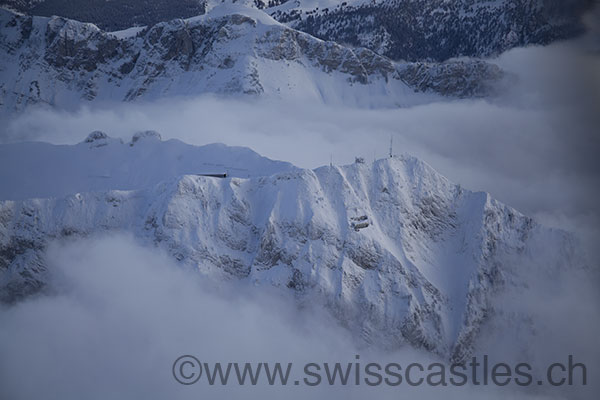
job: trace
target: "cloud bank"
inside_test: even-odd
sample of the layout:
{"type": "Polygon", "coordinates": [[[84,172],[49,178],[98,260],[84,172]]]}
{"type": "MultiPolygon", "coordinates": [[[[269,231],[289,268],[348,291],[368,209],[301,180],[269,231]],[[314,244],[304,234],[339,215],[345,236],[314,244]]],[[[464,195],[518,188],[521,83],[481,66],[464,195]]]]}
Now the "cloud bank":
{"type": "MultiPolygon", "coordinates": [[[[396,398],[409,395],[427,399],[443,397],[448,399],[493,398],[542,398],[560,396],[577,397],[572,388],[534,388],[531,392],[515,387],[472,386],[435,388],[423,386],[412,388],[406,385],[394,387],[342,386],[270,386],[263,383],[256,386],[210,386],[205,379],[190,387],[177,384],[171,374],[172,362],[181,354],[191,354],[201,358],[203,362],[292,362],[296,365],[312,362],[354,362],[356,353],[366,360],[382,363],[394,361],[406,366],[412,362],[427,363],[437,361],[431,356],[408,349],[383,353],[375,349],[358,348],[345,331],[322,310],[309,306],[299,310],[292,299],[279,292],[259,291],[232,283],[203,283],[193,271],[186,271],[158,250],[141,247],[129,236],[116,235],[111,237],[97,237],[53,244],[48,250],[47,261],[53,272],[52,293],[34,297],[8,308],[0,308],[0,392],[3,398],[18,399],[47,398],[53,399],[210,398],[362,398],[375,395],[379,398],[396,398]]],[[[511,354],[500,357],[503,362],[514,362],[511,354]]],[[[547,355],[556,357],[565,353],[563,348],[547,355]]],[[[487,351],[499,345],[482,346],[487,351]]]]}

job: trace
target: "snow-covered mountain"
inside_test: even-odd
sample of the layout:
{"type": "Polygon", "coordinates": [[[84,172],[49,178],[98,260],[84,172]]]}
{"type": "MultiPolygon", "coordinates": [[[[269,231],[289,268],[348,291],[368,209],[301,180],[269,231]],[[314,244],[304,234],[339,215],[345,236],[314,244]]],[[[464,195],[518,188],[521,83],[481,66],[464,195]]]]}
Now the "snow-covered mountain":
{"type": "Polygon", "coordinates": [[[0,10],[0,108],[7,112],[21,110],[28,104],[44,103],[61,108],[77,107],[86,102],[149,100],[171,96],[184,96],[202,93],[239,93],[274,96],[280,98],[366,106],[401,106],[427,101],[440,96],[473,97],[490,95],[504,74],[498,66],[480,61],[459,61],[444,63],[397,63],[364,48],[348,48],[333,42],[323,41],[279,23],[261,11],[241,5],[224,4],[213,8],[205,15],[185,20],[178,19],[148,27],[110,33],[102,31],[94,25],[56,17],[51,18],[22,16],[6,10],[0,10]]]}
{"type": "Polygon", "coordinates": [[[498,54],[511,48],[534,44],[544,45],[560,39],[569,38],[585,32],[581,17],[593,5],[594,0],[373,0],[302,0],[276,1],[256,0],[258,4],[276,19],[290,26],[320,38],[367,48],[395,60],[432,60],[441,61],[460,56],[485,57],[498,54]]]}
{"type": "MultiPolygon", "coordinates": [[[[230,177],[223,179],[193,175],[170,177],[159,183],[137,174],[153,161],[148,155],[160,147],[168,157],[187,162],[186,153],[198,158],[194,167],[204,170],[205,162],[211,165],[214,147],[191,149],[178,142],[161,142],[148,138],[136,141],[132,146],[95,134],[79,146],[57,146],[30,143],[2,147],[2,154],[27,154],[43,160],[66,156],[57,170],[82,169],[79,178],[65,185],[63,176],[36,177],[32,161],[10,160],[14,170],[24,166],[34,181],[49,180],[47,185],[34,184],[38,198],[73,191],[64,197],[0,202],[0,291],[5,302],[42,288],[50,275],[44,262],[44,248],[50,240],[122,231],[132,232],[139,242],[164,249],[178,262],[216,280],[237,279],[256,285],[271,285],[294,292],[300,302],[321,302],[347,327],[366,342],[394,348],[407,343],[459,361],[469,355],[482,323],[494,313],[493,295],[507,286],[526,285],[518,279],[521,267],[534,273],[538,265],[546,274],[576,264],[574,241],[566,232],[546,228],[482,192],[472,192],[455,185],[421,161],[407,155],[341,167],[328,166],[309,171],[259,158],[247,149],[217,147],[223,165],[234,165],[237,159],[252,171],[251,177],[230,177]],[[102,164],[109,172],[109,180],[137,190],[109,190],[101,183],[98,191],[84,193],[97,178],[83,175],[102,171],[102,164]],[[137,167],[130,169],[110,168],[111,163],[137,167]],[[117,178],[116,174],[131,174],[132,180],[117,178]]],[[[27,197],[33,193],[21,188],[16,192],[27,197]]],[[[2,186],[14,187],[3,175],[2,186]]],[[[174,168],[170,174],[192,172],[174,168]]]]}

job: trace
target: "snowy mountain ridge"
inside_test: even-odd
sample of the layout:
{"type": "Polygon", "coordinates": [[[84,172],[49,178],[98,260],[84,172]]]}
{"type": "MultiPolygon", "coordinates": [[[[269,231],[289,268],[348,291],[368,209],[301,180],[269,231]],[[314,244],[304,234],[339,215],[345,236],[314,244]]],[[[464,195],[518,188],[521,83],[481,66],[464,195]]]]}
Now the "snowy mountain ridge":
{"type": "MultiPolygon", "coordinates": [[[[142,243],[163,249],[182,265],[216,280],[239,279],[257,285],[275,286],[293,292],[300,302],[322,302],[338,320],[365,342],[394,349],[407,343],[458,361],[469,356],[482,324],[494,315],[494,295],[507,287],[526,286],[518,277],[521,268],[548,273],[574,263],[576,244],[566,232],[547,228],[481,192],[472,192],[452,183],[424,163],[408,155],[345,166],[326,166],[314,170],[292,169],[270,175],[223,179],[192,175],[180,176],[134,190],[107,190],[70,194],[64,197],[0,202],[0,291],[5,302],[44,288],[49,273],[44,262],[44,248],[50,240],[122,231],[131,232],[142,243]]],[[[85,150],[96,151],[113,146],[85,150]]]]}
{"type": "Polygon", "coordinates": [[[364,48],[348,48],[333,42],[326,42],[278,23],[262,11],[240,5],[223,4],[213,8],[205,15],[184,20],[173,20],[142,29],[138,28],[112,33],[102,31],[94,25],[57,17],[49,18],[23,16],[0,8],[0,72],[0,109],[6,112],[22,110],[29,104],[45,104],[60,108],[77,108],[84,102],[151,100],[171,96],[190,96],[207,93],[260,95],[301,100],[364,106],[401,106],[427,102],[442,96],[459,97],[481,97],[493,94],[496,86],[506,76],[498,66],[481,61],[458,61],[443,63],[397,63],[364,48]]]}
{"type": "Polygon", "coordinates": [[[101,191],[116,189],[125,190],[142,189],[185,174],[226,174],[231,177],[252,177],[299,170],[288,162],[275,161],[262,157],[248,148],[226,146],[218,143],[202,146],[193,146],[174,139],[163,141],[157,132],[145,131],[136,133],[129,142],[110,137],[103,132],[95,131],[78,145],[56,145],[40,142],[25,142],[0,145],[0,200],[23,200],[29,198],[56,197],[80,192],[101,191]],[[14,173],[14,165],[19,165],[19,174],[14,173]],[[40,169],[40,160],[44,160],[44,167],[40,169]]]}

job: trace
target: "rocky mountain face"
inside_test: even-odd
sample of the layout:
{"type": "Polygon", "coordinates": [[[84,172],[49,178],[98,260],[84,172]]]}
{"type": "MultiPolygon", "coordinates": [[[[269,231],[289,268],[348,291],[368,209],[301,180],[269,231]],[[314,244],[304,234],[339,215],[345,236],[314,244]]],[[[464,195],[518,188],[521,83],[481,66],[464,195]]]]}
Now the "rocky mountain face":
{"type": "MultiPolygon", "coordinates": [[[[410,344],[459,361],[468,356],[482,324],[495,313],[493,296],[508,285],[523,285],[518,276],[520,268],[542,266],[545,274],[574,263],[575,245],[568,233],[545,228],[513,209],[498,202],[485,193],[468,191],[454,184],[417,159],[406,156],[344,166],[323,167],[313,170],[296,169],[262,176],[221,179],[187,174],[134,190],[108,190],[70,194],[65,197],[0,202],[0,291],[3,302],[43,289],[52,273],[44,262],[44,249],[51,240],[127,231],[143,243],[163,249],[182,265],[217,280],[241,280],[256,285],[267,285],[293,292],[300,302],[321,302],[345,326],[366,342],[390,348],[410,344]]],[[[114,141],[99,147],[92,144],[107,139],[93,137],[78,148],[93,157],[97,152],[117,152],[124,144],[114,141]]]]}
{"type": "Polygon", "coordinates": [[[583,33],[584,29],[581,18],[584,12],[592,7],[593,0],[427,0],[409,0],[343,1],[331,6],[331,2],[311,2],[304,0],[290,0],[281,5],[271,6],[267,3],[258,2],[276,19],[302,31],[323,39],[367,48],[395,60],[424,61],[441,61],[460,56],[483,57],[497,55],[511,48],[534,44],[543,45],[583,33]]]}
{"type": "Polygon", "coordinates": [[[490,95],[504,74],[497,66],[480,61],[460,61],[444,63],[397,63],[368,49],[344,47],[334,42],[322,41],[307,34],[278,23],[260,11],[242,7],[232,9],[225,6],[215,8],[207,15],[186,20],[178,19],[148,27],[112,33],[105,32],[93,25],[57,17],[49,18],[24,16],[0,9],[0,57],[2,109],[9,111],[23,109],[27,104],[44,103],[59,107],[76,107],[83,101],[96,101],[150,99],[206,93],[231,93],[260,94],[322,101],[358,103],[376,98],[389,107],[433,96],[477,97],[490,95]]]}

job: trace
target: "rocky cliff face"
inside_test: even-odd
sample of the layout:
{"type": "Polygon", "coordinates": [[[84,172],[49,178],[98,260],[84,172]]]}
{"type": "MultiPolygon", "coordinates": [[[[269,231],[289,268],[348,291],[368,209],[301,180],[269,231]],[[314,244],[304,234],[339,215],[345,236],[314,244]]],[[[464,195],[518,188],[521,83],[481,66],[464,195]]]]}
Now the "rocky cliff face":
{"type": "Polygon", "coordinates": [[[544,45],[560,39],[570,38],[583,32],[584,28],[580,19],[583,13],[591,8],[594,0],[571,0],[567,1],[547,0],[414,0],[344,1],[332,7],[329,2],[318,3],[293,0],[280,5],[261,4],[274,18],[295,28],[323,39],[365,47],[395,60],[426,61],[441,61],[460,56],[481,57],[496,55],[511,48],[534,44],[544,45]]]}
{"type": "Polygon", "coordinates": [[[428,96],[486,96],[491,94],[495,84],[505,76],[497,66],[482,62],[463,61],[440,64],[426,64],[396,63],[365,48],[350,49],[333,42],[323,41],[275,22],[259,10],[217,7],[205,16],[161,23],[144,29],[136,28],[123,32],[107,33],[93,25],[57,17],[47,18],[23,16],[0,9],[0,53],[2,108],[9,111],[34,103],[44,103],[60,107],[76,107],[82,101],[135,100],[204,93],[238,93],[324,100],[333,99],[340,102],[356,102],[379,95],[388,106],[410,103],[410,99],[424,98],[428,96]]]}
{"type": "MultiPolygon", "coordinates": [[[[544,273],[573,264],[575,244],[565,232],[542,228],[531,219],[481,193],[471,192],[453,184],[423,163],[411,157],[396,157],[369,164],[360,163],[343,167],[324,167],[313,170],[296,170],[265,176],[221,179],[187,175],[136,191],[107,191],[74,194],[58,198],[0,202],[0,277],[2,300],[10,301],[43,288],[50,273],[44,262],[44,248],[50,240],[121,231],[131,231],[142,243],[162,248],[182,264],[213,278],[244,280],[255,285],[271,285],[294,292],[300,302],[320,302],[358,337],[368,343],[393,348],[409,343],[455,360],[467,358],[482,323],[494,313],[493,295],[508,285],[521,285],[518,276],[519,268],[543,265],[544,273]]],[[[105,151],[106,147],[89,147],[89,152],[105,151]]]]}

